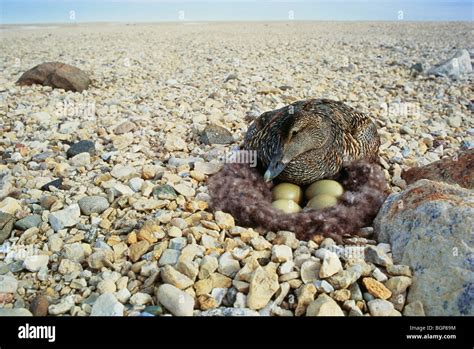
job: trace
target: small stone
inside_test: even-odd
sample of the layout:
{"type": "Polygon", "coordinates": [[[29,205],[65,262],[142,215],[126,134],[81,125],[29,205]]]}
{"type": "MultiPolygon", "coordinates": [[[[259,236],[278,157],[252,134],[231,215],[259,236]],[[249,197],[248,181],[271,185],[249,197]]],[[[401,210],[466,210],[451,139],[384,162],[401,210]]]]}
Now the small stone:
{"type": "Polygon", "coordinates": [[[311,260],[311,259],[306,261],[302,264],[300,268],[301,280],[305,283],[311,283],[317,280],[319,275],[321,266],[321,262],[318,260],[311,260]]]}
{"type": "Polygon", "coordinates": [[[73,204],[62,210],[51,212],[49,216],[49,222],[54,231],[58,231],[63,229],[67,227],[71,227],[76,225],[80,220],[80,208],[78,204],[73,204]]]}
{"type": "Polygon", "coordinates": [[[71,309],[75,306],[74,297],[75,296],[70,295],[60,300],[61,301],[57,304],[53,304],[48,306],[48,311],[50,315],[59,315],[67,313],[71,311],[71,309]]]}
{"type": "Polygon", "coordinates": [[[347,289],[342,289],[334,291],[331,295],[331,297],[335,300],[339,302],[344,302],[350,299],[351,295],[351,292],[347,289]]]}
{"type": "Polygon", "coordinates": [[[326,278],[338,273],[339,272],[343,270],[340,260],[336,253],[332,252],[328,252],[325,256],[322,263],[319,273],[320,278],[326,278]]]}
{"type": "Polygon", "coordinates": [[[320,294],[318,298],[309,305],[306,311],[306,316],[345,316],[338,304],[331,298],[325,294],[320,294]]]}
{"type": "Polygon", "coordinates": [[[129,247],[129,256],[131,261],[134,262],[138,261],[148,250],[150,246],[150,245],[147,240],[142,240],[134,244],[129,247]]]}
{"type": "Polygon", "coordinates": [[[31,313],[35,316],[46,316],[48,315],[48,311],[49,303],[47,297],[43,295],[40,295],[35,297],[31,303],[30,308],[31,313]]]}
{"type": "Polygon", "coordinates": [[[406,265],[388,265],[386,269],[389,274],[395,276],[403,276],[412,277],[412,273],[410,267],[406,265]]]}
{"type": "Polygon", "coordinates": [[[252,276],[250,280],[250,284],[249,291],[247,299],[247,303],[249,308],[255,310],[262,309],[267,305],[271,298],[279,288],[278,277],[276,273],[272,270],[267,268],[263,268],[259,266],[255,271],[252,276]]]}
{"type": "Polygon", "coordinates": [[[130,304],[140,306],[152,303],[152,297],[148,294],[140,292],[136,292],[130,299],[130,304]]]}
{"type": "Polygon", "coordinates": [[[99,196],[87,196],[89,197],[84,197],[79,200],[78,203],[79,206],[81,211],[84,215],[90,215],[94,213],[98,213],[99,214],[106,210],[109,206],[109,202],[108,201],[105,197],[99,196]]]}
{"type": "Polygon", "coordinates": [[[41,268],[46,267],[47,267],[49,261],[49,257],[46,255],[35,255],[31,256],[28,256],[24,259],[23,266],[28,270],[32,272],[36,272],[40,270],[41,268]]]}
{"type": "Polygon", "coordinates": [[[154,197],[158,199],[169,200],[174,200],[177,198],[177,194],[175,190],[171,185],[166,184],[164,185],[160,185],[153,188],[153,192],[152,193],[154,197]]]}
{"type": "Polygon", "coordinates": [[[455,114],[455,115],[448,118],[448,125],[455,128],[460,127],[462,123],[462,118],[460,114],[455,114]]]}
{"type": "Polygon", "coordinates": [[[100,281],[97,286],[97,290],[102,294],[109,293],[114,293],[116,290],[116,286],[115,282],[110,279],[106,279],[101,281],[100,281]]]}
{"type": "Polygon", "coordinates": [[[369,277],[365,277],[362,281],[363,284],[366,288],[368,292],[372,295],[377,298],[384,299],[388,299],[391,297],[392,293],[390,290],[381,283],[374,279],[369,277]]]}
{"type": "Polygon", "coordinates": [[[117,299],[112,293],[104,293],[98,297],[92,307],[91,316],[123,316],[124,311],[124,307],[117,299]]]}
{"type": "MultiPolygon", "coordinates": [[[[15,228],[20,230],[25,231],[33,227],[37,227],[42,223],[42,219],[41,215],[34,214],[25,217],[15,222],[14,227],[15,225],[15,228]]],[[[1,222],[0,225],[1,227],[1,222]]]]}
{"type": "Polygon", "coordinates": [[[133,203],[133,208],[138,211],[149,211],[162,208],[166,206],[167,202],[163,200],[150,199],[142,198],[133,203]]]}
{"type": "Polygon", "coordinates": [[[397,276],[390,278],[385,284],[385,286],[394,294],[399,294],[404,293],[407,289],[412,283],[412,279],[408,277],[404,276],[397,276]]]}
{"type": "Polygon", "coordinates": [[[124,134],[129,132],[133,132],[135,130],[136,126],[133,122],[127,121],[124,122],[115,127],[113,132],[117,135],[124,134]]]}
{"type": "Polygon", "coordinates": [[[219,261],[218,271],[223,274],[230,277],[234,277],[237,272],[241,269],[239,261],[235,260],[230,252],[226,252],[220,256],[219,261]]]}
{"type": "Polygon", "coordinates": [[[0,275],[0,294],[3,293],[16,293],[18,286],[18,282],[16,278],[12,276],[6,275],[0,275]]]}
{"type": "Polygon", "coordinates": [[[63,258],[60,263],[58,268],[58,272],[63,275],[65,275],[73,273],[79,273],[83,270],[81,264],[77,262],[64,258],[63,258]]]}
{"type": "Polygon", "coordinates": [[[178,262],[180,254],[180,251],[175,249],[167,249],[165,250],[164,250],[160,258],[158,263],[160,266],[173,265],[174,265],[178,262]]]}
{"type": "Polygon", "coordinates": [[[316,280],[314,283],[315,286],[318,292],[323,293],[328,293],[328,294],[334,291],[334,289],[332,285],[330,284],[325,280],[316,280]]]}
{"type": "Polygon", "coordinates": [[[63,181],[62,177],[57,179],[53,180],[47,183],[42,186],[41,185],[41,190],[46,191],[51,191],[51,187],[57,188],[60,189],[62,185],[63,181]]]}
{"type": "Polygon", "coordinates": [[[274,245],[272,249],[272,261],[275,262],[281,263],[285,262],[290,261],[293,259],[293,255],[292,250],[289,246],[283,245],[274,245]]]}
{"type": "Polygon", "coordinates": [[[161,274],[160,272],[161,277],[164,282],[172,285],[180,289],[185,289],[193,285],[194,282],[189,278],[185,275],[179,272],[172,267],[168,265],[165,265],[161,270],[161,274]]]}
{"type": "Polygon", "coordinates": [[[140,192],[141,189],[144,183],[144,181],[142,178],[136,177],[132,177],[128,182],[129,187],[135,192],[140,192]]]}
{"type": "Polygon", "coordinates": [[[181,194],[186,197],[191,197],[195,196],[195,190],[187,184],[180,183],[176,185],[175,184],[174,189],[180,194],[181,194]]]}
{"type": "Polygon", "coordinates": [[[233,217],[229,214],[221,211],[216,211],[214,215],[215,215],[215,219],[217,224],[218,224],[221,229],[227,229],[227,230],[232,228],[235,226],[235,222],[233,217]]]}
{"type": "Polygon", "coordinates": [[[297,306],[295,310],[295,316],[300,316],[306,313],[306,310],[310,303],[311,304],[314,300],[314,298],[317,292],[315,285],[311,284],[307,284],[302,286],[300,293],[298,296],[298,301],[297,306]]]}
{"type": "Polygon", "coordinates": [[[395,310],[393,305],[391,302],[381,299],[376,299],[369,301],[367,304],[369,311],[372,316],[390,316],[393,312],[395,310]]]}
{"type": "Polygon", "coordinates": [[[278,231],[275,238],[272,242],[274,244],[282,244],[288,246],[293,249],[295,249],[299,246],[299,242],[297,238],[296,237],[295,233],[288,231],[278,231]]]}
{"type": "Polygon", "coordinates": [[[90,165],[91,159],[91,157],[89,153],[81,153],[75,156],[70,159],[70,164],[75,167],[82,167],[90,165]]]}
{"type": "Polygon", "coordinates": [[[131,295],[130,291],[126,288],[122,288],[124,289],[121,289],[115,294],[116,298],[120,303],[124,304],[128,302],[131,296],[131,295]]]}
{"type": "Polygon", "coordinates": [[[206,126],[206,127],[200,136],[202,142],[207,145],[216,144],[230,144],[234,142],[234,139],[231,132],[225,128],[214,124],[211,124],[206,126]]]}
{"type": "Polygon", "coordinates": [[[84,153],[88,153],[91,155],[95,155],[95,145],[93,141],[87,140],[82,140],[78,142],[71,145],[67,152],[67,158],[72,158],[79,154],[84,153]]]}
{"type": "Polygon", "coordinates": [[[116,165],[115,165],[110,173],[114,178],[121,180],[127,180],[135,176],[138,176],[138,173],[136,172],[134,167],[126,165],[118,164],[116,165]]]}
{"type": "Polygon", "coordinates": [[[187,243],[187,239],[184,237],[178,237],[171,239],[169,242],[169,248],[175,250],[181,251],[186,245],[187,243]]]}
{"type": "Polygon", "coordinates": [[[362,274],[363,268],[359,265],[355,264],[344,270],[328,278],[329,283],[336,289],[347,288],[360,278],[362,274]]]}
{"type": "Polygon", "coordinates": [[[144,310],[143,311],[145,312],[153,315],[156,316],[162,315],[163,311],[163,308],[159,306],[155,305],[149,305],[151,306],[146,306],[144,310]]]}
{"type": "Polygon", "coordinates": [[[388,278],[379,268],[375,268],[372,272],[372,276],[378,281],[383,283],[384,282],[388,280],[388,278]]]}
{"type": "Polygon", "coordinates": [[[21,210],[21,206],[18,200],[15,199],[10,197],[8,197],[0,201],[0,212],[13,215],[18,211],[21,210]]]}
{"type": "Polygon", "coordinates": [[[158,289],[156,295],[159,302],[161,304],[171,313],[176,316],[192,316],[195,302],[192,296],[185,292],[179,289],[172,285],[166,284],[162,284],[158,289]]]}
{"type": "Polygon", "coordinates": [[[216,271],[219,265],[217,258],[213,256],[204,256],[201,261],[199,275],[198,273],[198,278],[202,280],[202,279],[206,279],[211,276],[210,275],[216,271]]]}
{"type": "Polygon", "coordinates": [[[404,307],[403,311],[403,315],[408,316],[425,316],[424,308],[422,303],[419,301],[415,301],[413,302],[408,304],[404,307]]]}
{"type": "Polygon", "coordinates": [[[116,192],[117,196],[126,196],[133,195],[134,193],[132,189],[128,186],[125,185],[121,183],[117,183],[113,185],[112,189],[116,192]]]}
{"type": "Polygon", "coordinates": [[[369,245],[366,249],[365,252],[365,257],[368,262],[378,265],[386,267],[393,264],[393,262],[391,258],[381,249],[377,247],[369,245]]]}
{"type": "Polygon", "coordinates": [[[13,228],[15,222],[15,218],[13,215],[2,212],[0,212],[0,244],[4,242],[10,235],[13,228]]]}

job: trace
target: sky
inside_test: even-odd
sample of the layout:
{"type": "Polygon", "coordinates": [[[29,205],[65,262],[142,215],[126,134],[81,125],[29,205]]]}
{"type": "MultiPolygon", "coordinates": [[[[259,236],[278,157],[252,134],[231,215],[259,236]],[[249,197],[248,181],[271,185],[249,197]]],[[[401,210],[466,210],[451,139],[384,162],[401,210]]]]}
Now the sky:
{"type": "Polygon", "coordinates": [[[76,23],[87,22],[152,22],[175,21],[251,21],[288,20],[410,20],[433,21],[474,21],[474,0],[281,0],[154,0],[0,0],[0,24],[76,23]]]}

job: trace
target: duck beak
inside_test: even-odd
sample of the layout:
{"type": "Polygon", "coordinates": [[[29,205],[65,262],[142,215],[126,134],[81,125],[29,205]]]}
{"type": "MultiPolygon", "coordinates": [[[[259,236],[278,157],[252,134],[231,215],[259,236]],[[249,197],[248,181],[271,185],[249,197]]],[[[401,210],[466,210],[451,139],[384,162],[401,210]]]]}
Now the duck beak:
{"type": "Polygon", "coordinates": [[[267,169],[264,175],[264,178],[265,182],[269,182],[275,178],[285,169],[286,165],[282,160],[280,156],[274,156],[267,169]]]}

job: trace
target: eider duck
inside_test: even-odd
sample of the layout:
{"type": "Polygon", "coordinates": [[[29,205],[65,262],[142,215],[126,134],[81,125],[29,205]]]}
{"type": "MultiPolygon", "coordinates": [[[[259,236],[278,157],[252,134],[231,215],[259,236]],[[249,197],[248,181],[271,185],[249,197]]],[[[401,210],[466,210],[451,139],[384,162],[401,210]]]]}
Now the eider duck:
{"type": "Polygon", "coordinates": [[[377,160],[380,141],[375,124],[368,116],[341,102],[327,99],[310,99],[293,103],[280,109],[263,113],[250,125],[244,138],[243,149],[257,152],[257,162],[259,167],[264,172],[264,178],[267,182],[274,179],[299,185],[306,185],[323,178],[330,178],[336,175],[341,169],[343,165],[355,160],[365,160],[372,162],[377,160]]]}

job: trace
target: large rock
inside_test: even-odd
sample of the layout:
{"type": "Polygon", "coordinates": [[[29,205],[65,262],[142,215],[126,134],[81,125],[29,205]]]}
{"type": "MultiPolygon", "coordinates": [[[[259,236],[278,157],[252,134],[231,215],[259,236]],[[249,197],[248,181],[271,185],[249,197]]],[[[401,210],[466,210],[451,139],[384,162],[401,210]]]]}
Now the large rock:
{"type": "Polygon", "coordinates": [[[458,184],[463,187],[471,189],[474,189],[474,175],[472,174],[474,167],[474,148],[466,151],[458,153],[452,158],[446,158],[421,167],[414,167],[402,173],[402,178],[409,184],[414,183],[420,179],[427,179],[445,182],[451,184],[458,184]]]}
{"type": "Polygon", "coordinates": [[[414,272],[414,278],[407,297],[407,303],[421,301],[424,306],[426,315],[436,316],[443,315],[474,315],[474,295],[472,291],[474,276],[472,257],[472,228],[474,224],[474,193],[470,190],[440,182],[436,182],[423,179],[411,185],[401,193],[393,194],[386,200],[374,222],[374,230],[379,241],[391,243],[393,257],[395,264],[410,265],[414,272]]]}
{"type": "Polygon", "coordinates": [[[428,75],[443,76],[447,76],[455,78],[459,78],[461,75],[472,72],[472,68],[471,59],[468,51],[464,49],[461,49],[456,51],[454,55],[450,58],[446,60],[440,62],[434,66],[430,68],[427,72],[428,75]]]}
{"type": "Polygon", "coordinates": [[[68,91],[81,92],[89,87],[90,80],[86,73],[81,70],[80,69],[70,65],[58,62],[48,62],[36,66],[24,73],[17,82],[20,86],[38,84],[55,88],[60,88],[68,91]]]}

